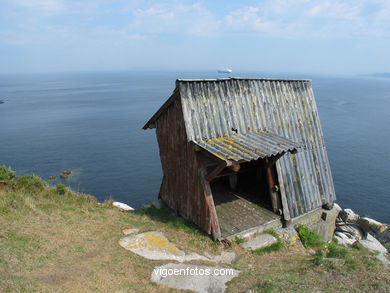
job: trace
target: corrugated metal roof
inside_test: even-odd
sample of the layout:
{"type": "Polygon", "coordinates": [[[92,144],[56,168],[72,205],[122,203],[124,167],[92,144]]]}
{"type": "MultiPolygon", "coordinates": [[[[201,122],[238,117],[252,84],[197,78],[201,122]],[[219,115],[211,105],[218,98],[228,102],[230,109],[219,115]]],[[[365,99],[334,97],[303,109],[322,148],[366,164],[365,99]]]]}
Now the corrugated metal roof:
{"type": "Polygon", "coordinates": [[[298,216],[322,205],[335,200],[335,192],[324,140],[311,83],[309,80],[244,79],[229,78],[217,80],[178,80],[176,84],[180,94],[188,141],[206,141],[211,138],[222,137],[226,136],[230,137],[234,134],[233,129],[242,134],[249,132],[260,132],[266,130],[295,142],[302,143],[303,147],[298,150],[296,154],[287,153],[278,160],[276,164],[284,211],[284,215],[286,219],[298,216]]]}
{"type": "Polygon", "coordinates": [[[261,158],[269,157],[290,151],[294,151],[300,147],[299,144],[275,134],[268,132],[255,133],[253,132],[248,132],[244,134],[234,134],[230,136],[225,136],[196,142],[195,140],[194,143],[219,158],[226,161],[233,161],[238,162],[255,160],[261,158]]]}
{"type": "Polygon", "coordinates": [[[177,80],[175,92],[170,98],[145,125],[143,129],[155,127],[155,122],[176,98],[180,98],[188,141],[200,142],[219,137],[231,137],[235,134],[234,129],[240,136],[250,132],[259,133],[266,130],[291,141],[301,143],[303,147],[298,149],[296,154],[288,153],[282,156],[276,163],[284,213],[286,219],[295,217],[335,200],[335,192],[328,158],[318,113],[310,80],[295,80],[255,78],[226,78],[206,80],[177,80]]]}

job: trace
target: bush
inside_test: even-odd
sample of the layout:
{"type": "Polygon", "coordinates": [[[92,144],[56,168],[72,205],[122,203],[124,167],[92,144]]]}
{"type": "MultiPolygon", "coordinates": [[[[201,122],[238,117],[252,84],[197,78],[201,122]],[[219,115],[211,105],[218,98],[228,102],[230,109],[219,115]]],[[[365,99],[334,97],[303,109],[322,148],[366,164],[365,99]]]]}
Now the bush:
{"type": "Polygon", "coordinates": [[[45,186],[45,182],[40,178],[34,175],[29,175],[25,176],[19,176],[15,177],[15,183],[18,188],[30,191],[38,190],[42,190],[45,186]]]}
{"type": "Polygon", "coordinates": [[[305,225],[299,225],[297,231],[299,236],[302,243],[305,248],[317,247],[321,245],[322,244],[321,237],[305,225]]]}
{"type": "Polygon", "coordinates": [[[58,184],[56,187],[56,191],[57,193],[62,195],[65,194],[66,190],[66,186],[63,184],[58,184]]]}
{"type": "Polygon", "coordinates": [[[3,181],[7,181],[13,179],[15,177],[15,173],[10,169],[4,166],[0,166],[0,180],[3,181]]]}

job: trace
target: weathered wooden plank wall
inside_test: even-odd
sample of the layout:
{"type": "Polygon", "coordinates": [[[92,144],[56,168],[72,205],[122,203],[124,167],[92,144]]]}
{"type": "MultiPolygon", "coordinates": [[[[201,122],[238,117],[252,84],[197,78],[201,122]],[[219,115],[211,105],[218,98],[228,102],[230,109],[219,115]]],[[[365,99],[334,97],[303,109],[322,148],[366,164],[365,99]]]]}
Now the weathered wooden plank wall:
{"type": "Polygon", "coordinates": [[[163,171],[163,181],[161,185],[159,197],[163,200],[173,209],[179,213],[182,217],[192,221],[203,229],[207,233],[212,235],[214,239],[218,239],[220,236],[219,226],[209,184],[205,179],[206,173],[206,166],[204,165],[202,155],[194,151],[194,147],[192,143],[187,140],[180,99],[176,99],[159,118],[156,122],[156,131],[158,140],[163,171]]]}

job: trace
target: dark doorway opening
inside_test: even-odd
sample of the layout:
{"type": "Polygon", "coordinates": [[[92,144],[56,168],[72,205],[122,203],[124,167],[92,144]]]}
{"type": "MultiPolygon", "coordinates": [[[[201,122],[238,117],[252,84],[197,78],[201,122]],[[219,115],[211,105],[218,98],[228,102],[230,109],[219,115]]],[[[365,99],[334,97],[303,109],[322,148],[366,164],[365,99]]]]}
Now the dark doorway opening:
{"type": "Polygon", "coordinates": [[[281,217],[272,211],[272,205],[269,188],[267,184],[267,177],[265,166],[265,160],[260,159],[255,161],[247,162],[240,164],[240,171],[236,173],[227,168],[216,178],[210,182],[213,197],[221,229],[222,236],[227,237],[248,229],[265,224],[281,217]]]}

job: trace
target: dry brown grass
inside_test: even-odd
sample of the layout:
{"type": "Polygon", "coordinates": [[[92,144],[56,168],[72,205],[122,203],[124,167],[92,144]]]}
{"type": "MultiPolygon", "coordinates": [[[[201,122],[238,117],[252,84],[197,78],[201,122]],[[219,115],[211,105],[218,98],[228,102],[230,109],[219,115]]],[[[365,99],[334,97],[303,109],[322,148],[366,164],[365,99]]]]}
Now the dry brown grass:
{"type": "MultiPolygon", "coordinates": [[[[107,204],[98,204],[93,198],[68,191],[64,195],[60,195],[47,185],[29,190],[3,180],[0,189],[0,292],[178,292],[153,283],[149,279],[154,266],[167,263],[163,261],[148,261],[122,248],[118,243],[124,228],[138,228],[142,231],[160,230],[180,248],[186,251],[220,253],[223,247],[214,243],[206,236],[186,223],[171,216],[167,210],[159,211],[151,209],[146,212],[129,213],[120,211],[107,204]]],[[[351,249],[345,265],[337,266],[325,263],[321,265],[314,264],[313,259],[301,246],[286,247],[279,251],[260,256],[243,250],[234,242],[230,250],[236,251],[237,259],[231,266],[242,271],[240,275],[229,283],[228,292],[242,292],[250,288],[263,292],[390,292],[390,271],[379,264],[364,250],[351,249]]]]}

